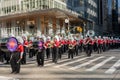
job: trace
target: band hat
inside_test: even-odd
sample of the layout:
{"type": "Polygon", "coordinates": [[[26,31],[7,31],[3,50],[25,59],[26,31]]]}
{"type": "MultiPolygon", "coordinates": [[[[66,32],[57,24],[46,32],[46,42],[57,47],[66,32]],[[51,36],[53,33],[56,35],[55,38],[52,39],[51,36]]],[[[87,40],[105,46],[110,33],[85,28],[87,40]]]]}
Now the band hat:
{"type": "Polygon", "coordinates": [[[96,39],[99,37],[95,36],[95,40],[96,39]]]}
{"type": "Polygon", "coordinates": [[[54,38],[58,39],[56,40],[59,41],[59,36],[57,35],[56,34],[54,38]]]}
{"type": "Polygon", "coordinates": [[[11,33],[9,36],[10,37],[15,37],[15,35],[11,33]]]}
{"type": "Polygon", "coordinates": [[[23,33],[22,38],[27,40],[27,36],[28,35],[24,34],[23,33]]]}
{"type": "Polygon", "coordinates": [[[44,41],[45,43],[46,41],[47,40],[45,35],[43,34],[42,33],[41,37],[44,41]]]}
{"type": "Polygon", "coordinates": [[[49,36],[48,35],[47,40],[51,40],[51,37],[49,36]]]}
{"type": "Polygon", "coordinates": [[[23,44],[24,42],[25,41],[21,38],[23,37],[17,36],[16,39],[17,39],[19,43],[23,44]]]}

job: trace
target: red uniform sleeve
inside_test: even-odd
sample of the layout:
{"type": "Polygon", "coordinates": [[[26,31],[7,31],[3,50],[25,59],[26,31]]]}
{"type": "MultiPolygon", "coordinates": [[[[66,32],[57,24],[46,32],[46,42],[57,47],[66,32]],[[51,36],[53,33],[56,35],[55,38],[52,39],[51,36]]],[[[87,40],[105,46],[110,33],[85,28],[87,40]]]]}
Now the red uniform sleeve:
{"type": "Polygon", "coordinates": [[[24,52],[24,48],[23,45],[19,45],[17,51],[21,53],[22,52],[24,52]]]}
{"type": "Polygon", "coordinates": [[[27,39],[24,43],[24,45],[28,45],[28,42],[27,39]]]}
{"type": "Polygon", "coordinates": [[[59,41],[55,41],[55,46],[58,47],[59,47],[59,43],[61,43],[59,41]]]}
{"type": "Polygon", "coordinates": [[[77,43],[74,39],[73,44],[74,45],[78,44],[77,43]]]}

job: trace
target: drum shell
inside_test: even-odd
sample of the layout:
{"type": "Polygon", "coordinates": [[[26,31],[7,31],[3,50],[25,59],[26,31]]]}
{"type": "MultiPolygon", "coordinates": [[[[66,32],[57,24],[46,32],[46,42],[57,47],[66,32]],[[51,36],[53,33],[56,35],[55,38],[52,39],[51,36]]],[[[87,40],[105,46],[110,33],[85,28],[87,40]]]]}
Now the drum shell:
{"type": "Polygon", "coordinates": [[[38,41],[34,41],[32,45],[34,50],[37,50],[38,48],[38,44],[39,42],[38,41]]]}
{"type": "Polygon", "coordinates": [[[0,49],[4,52],[10,52],[7,48],[7,42],[9,38],[5,38],[1,40],[0,43],[0,49]]]}

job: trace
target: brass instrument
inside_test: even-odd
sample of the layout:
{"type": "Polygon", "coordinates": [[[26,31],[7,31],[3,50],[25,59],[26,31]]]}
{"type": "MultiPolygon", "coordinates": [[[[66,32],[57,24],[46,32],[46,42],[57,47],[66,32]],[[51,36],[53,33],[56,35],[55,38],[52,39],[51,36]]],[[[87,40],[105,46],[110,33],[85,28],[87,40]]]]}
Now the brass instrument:
{"type": "Polygon", "coordinates": [[[62,47],[62,43],[60,43],[59,48],[62,47]]]}
{"type": "Polygon", "coordinates": [[[29,44],[28,47],[29,49],[33,49],[33,44],[29,44]]]}
{"type": "Polygon", "coordinates": [[[51,40],[50,45],[51,48],[54,47],[54,41],[52,41],[51,40]]]}
{"type": "Polygon", "coordinates": [[[51,46],[51,43],[48,43],[47,45],[48,47],[46,48],[51,48],[52,44],[51,46]]]}
{"type": "Polygon", "coordinates": [[[70,44],[69,45],[69,49],[73,49],[74,47],[74,45],[70,44]]]}

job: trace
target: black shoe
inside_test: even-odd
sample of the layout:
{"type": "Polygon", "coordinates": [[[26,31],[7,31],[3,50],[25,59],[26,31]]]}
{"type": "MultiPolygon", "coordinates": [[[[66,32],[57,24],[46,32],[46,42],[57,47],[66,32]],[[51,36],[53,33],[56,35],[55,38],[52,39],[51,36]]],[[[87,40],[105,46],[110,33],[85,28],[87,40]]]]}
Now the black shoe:
{"type": "Polygon", "coordinates": [[[7,64],[9,64],[9,62],[4,63],[7,64]]]}
{"type": "Polygon", "coordinates": [[[19,72],[14,72],[14,74],[19,74],[19,72]]]}
{"type": "Polygon", "coordinates": [[[9,74],[13,74],[15,72],[13,71],[9,74]]]}
{"type": "Polygon", "coordinates": [[[41,65],[38,64],[37,66],[39,67],[41,65]]]}

